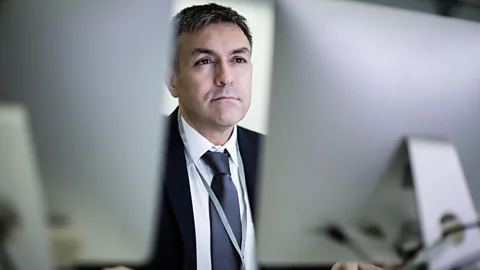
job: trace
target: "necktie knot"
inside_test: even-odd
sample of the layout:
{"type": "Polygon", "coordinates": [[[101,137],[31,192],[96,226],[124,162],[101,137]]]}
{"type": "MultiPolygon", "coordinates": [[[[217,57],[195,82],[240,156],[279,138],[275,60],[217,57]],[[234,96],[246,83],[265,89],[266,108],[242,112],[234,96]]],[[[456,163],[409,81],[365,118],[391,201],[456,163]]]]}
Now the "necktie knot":
{"type": "Polygon", "coordinates": [[[212,169],[213,170],[215,175],[218,174],[230,174],[229,157],[227,150],[223,151],[225,152],[217,152],[207,151],[202,157],[205,161],[212,169]]]}

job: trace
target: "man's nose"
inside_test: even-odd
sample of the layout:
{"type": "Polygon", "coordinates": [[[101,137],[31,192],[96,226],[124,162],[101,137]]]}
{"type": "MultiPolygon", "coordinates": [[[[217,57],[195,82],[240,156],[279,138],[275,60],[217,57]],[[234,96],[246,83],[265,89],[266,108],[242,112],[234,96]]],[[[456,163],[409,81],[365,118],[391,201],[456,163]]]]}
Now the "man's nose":
{"type": "Polygon", "coordinates": [[[230,68],[228,63],[221,63],[216,66],[216,71],[215,84],[218,86],[230,85],[233,83],[233,79],[230,68]]]}

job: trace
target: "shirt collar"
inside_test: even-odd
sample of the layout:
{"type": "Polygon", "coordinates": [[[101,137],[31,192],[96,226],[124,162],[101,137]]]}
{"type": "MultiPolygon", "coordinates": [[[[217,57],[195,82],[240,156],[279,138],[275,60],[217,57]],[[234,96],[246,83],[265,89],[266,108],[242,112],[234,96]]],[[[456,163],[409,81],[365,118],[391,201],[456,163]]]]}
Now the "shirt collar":
{"type": "Polygon", "coordinates": [[[183,127],[184,134],[181,136],[186,149],[189,153],[192,160],[187,160],[188,166],[193,162],[195,162],[203,156],[203,154],[210,150],[222,152],[226,149],[235,165],[238,166],[237,149],[237,127],[235,124],[233,132],[231,136],[227,142],[222,146],[217,146],[212,143],[199,133],[190,125],[187,122],[181,114],[181,120],[183,127]]]}

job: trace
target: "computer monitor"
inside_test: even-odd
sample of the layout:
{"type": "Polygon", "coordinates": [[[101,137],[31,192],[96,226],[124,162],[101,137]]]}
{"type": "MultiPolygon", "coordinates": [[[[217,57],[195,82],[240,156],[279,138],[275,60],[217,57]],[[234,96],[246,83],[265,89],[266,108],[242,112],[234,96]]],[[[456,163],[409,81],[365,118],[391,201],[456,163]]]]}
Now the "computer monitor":
{"type": "MultiPolygon", "coordinates": [[[[269,118],[268,136],[264,144],[256,228],[259,263],[266,266],[330,265],[337,261],[366,260],[365,256],[336,241],[323,230],[332,224],[354,224],[369,198],[378,196],[385,202],[396,199],[395,203],[383,208],[383,215],[396,221],[390,228],[390,241],[405,222],[416,217],[423,202],[421,198],[444,201],[453,207],[464,206],[468,217],[474,219],[474,205],[480,205],[480,168],[478,164],[480,155],[480,23],[350,1],[328,0],[285,1],[280,0],[276,2],[275,48],[269,118]],[[443,190],[423,189],[421,194],[376,194],[377,186],[381,184],[408,136],[446,138],[455,148],[441,148],[441,142],[436,149],[449,149],[447,155],[458,156],[473,199],[465,188],[461,194],[442,197],[448,190],[442,181],[426,183],[443,190]]],[[[387,245],[383,243],[359,244],[370,261],[381,263],[397,263],[402,261],[391,243],[387,245]]],[[[478,239],[478,230],[470,234],[467,238],[478,239]]],[[[432,233],[422,228],[423,235],[432,233]]],[[[453,178],[452,187],[459,187],[453,178]]],[[[420,218],[423,224],[430,220],[420,218]]]]}
{"type": "Polygon", "coordinates": [[[162,93],[168,57],[170,28],[171,1],[49,1],[2,1],[1,49],[2,99],[24,105],[30,120],[48,212],[55,220],[71,224],[80,234],[79,264],[107,266],[113,264],[135,265],[144,263],[153,249],[160,208],[161,169],[163,152],[163,136],[162,93]]]}

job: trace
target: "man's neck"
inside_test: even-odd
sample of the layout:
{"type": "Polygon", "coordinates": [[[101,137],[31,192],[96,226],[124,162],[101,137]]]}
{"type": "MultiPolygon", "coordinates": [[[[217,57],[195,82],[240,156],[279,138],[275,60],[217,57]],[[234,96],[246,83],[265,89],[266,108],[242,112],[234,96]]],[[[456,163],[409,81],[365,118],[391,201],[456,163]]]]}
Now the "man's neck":
{"type": "Polygon", "coordinates": [[[234,126],[228,127],[214,127],[197,124],[196,121],[193,121],[187,116],[184,113],[180,112],[182,116],[188,124],[200,134],[213,144],[217,146],[223,146],[230,138],[233,132],[234,126]]]}

